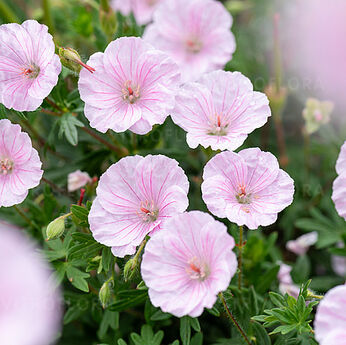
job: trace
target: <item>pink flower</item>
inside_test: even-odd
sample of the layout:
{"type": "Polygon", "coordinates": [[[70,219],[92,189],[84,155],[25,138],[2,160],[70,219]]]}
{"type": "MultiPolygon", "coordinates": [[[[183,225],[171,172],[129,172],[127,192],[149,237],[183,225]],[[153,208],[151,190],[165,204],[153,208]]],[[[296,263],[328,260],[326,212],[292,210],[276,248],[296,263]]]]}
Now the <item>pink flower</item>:
{"type": "Polygon", "coordinates": [[[227,232],[226,226],[220,222],[216,221],[209,214],[198,211],[192,211],[175,216],[166,223],[163,230],[151,238],[146,246],[141,267],[142,278],[149,289],[149,296],[153,305],[178,317],[186,315],[197,317],[201,315],[204,308],[212,308],[217,299],[217,293],[226,290],[237,268],[237,262],[236,257],[232,250],[235,244],[234,239],[227,232]]]}
{"type": "Polygon", "coordinates": [[[37,152],[32,146],[31,140],[27,134],[22,132],[20,125],[12,125],[10,120],[0,120],[0,207],[4,206],[7,207],[21,203],[26,198],[29,189],[36,187],[40,182],[43,172],[40,168],[42,164],[37,152]]]}
{"type": "Polygon", "coordinates": [[[47,26],[40,24],[34,20],[27,20],[20,25],[15,23],[1,25],[0,28],[0,102],[4,104],[7,108],[12,108],[18,111],[32,111],[37,109],[41,104],[44,98],[48,96],[53,88],[57,83],[59,74],[61,70],[61,64],[59,58],[55,53],[55,46],[52,37],[48,32],[47,26]]]}
{"type": "Polygon", "coordinates": [[[215,71],[203,76],[197,83],[193,82],[187,83],[183,85],[176,99],[176,106],[171,115],[174,122],[181,127],[187,132],[187,140],[188,144],[191,148],[195,148],[200,144],[206,148],[210,145],[213,150],[234,150],[243,144],[249,133],[265,124],[271,113],[267,97],[262,93],[253,91],[253,87],[249,79],[238,72],[215,71]]]}
{"type": "Polygon", "coordinates": [[[177,61],[181,68],[183,81],[192,81],[197,79],[206,72],[222,68],[231,59],[235,49],[235,40],[233,35],[230,30],[232,23],[232,17],[220,2],[212,0],[166,0],[159,6],[154,14],[154,18],[153,23],[148,26],[144,33],[144,39],[152,44],[156,47],[168,53],[177,61]]]}
{"type": "Polygon", "coordinates": [[[308,251],[309,247],[313,245],[317,242],[318,238],[318,235],[316,231],[305,234],[299,237],[295,240],[288,241],[286,244],[286,248],[292,252],[298,255],[303,255],[308,251]]]}
{"type": "Polygon", "coordinates": [[[110,167],[101,177],[97,189],[97,196],[92,206],[89,216],[90,227],[94,237],[98,242],[111,247],[114,255],[122,257],[128,254],[133,254],[137,245],[141,243],[146,235],[162,228],[165,221],[173,215],[184,212],[189,204],[187,196],[189,185],[187,178],[182,169],[178,166],[178,162],[163,155],[153,156],[149,155],[145,157],[138,156],[126,157],[110,167]]]}
{"type": "Polygon", "coordinates": [[[281,262],[279,271],[277,277],[279,281],[279,289],[280,291],[283,295],[287,293],[297,299],[300,291],[300,288],[296,285],[294,284],[290,274],[292,267],[281,262]]]}
{"type": "Polygon", "coordinates": [[[336,165],[336,170],[339,176],[335,180],[333,184],[333,190],[332,199],[335,205],[336,211],[337,209],[338,214],[346,220],[346,140],[341,149],[336,165]]]}
{"type": "Polygon", "coordinates": [[[243,150],[238,153],[227,151],[215,155],[205,166],[203,176],[204,181],[201,186],[203,199],[211,213],[221,218],[227,218],[232,222],[237,223],[239,226],[244,225],[251,229],[256,229],[260,226],[266,226],[272,224],[276,221],[278,213],[291,204],[293,200],[294,188],[294,183],[288,174],[279,168],[278,162],[274,155],[268,152],[263,152],[258,148],[252,148],[243,150]]]}
{"type": "Polygon", "coordinates": [[[8,345],[45,345],[50,344],[57,334],[60,322],[61,311],[60,304],[60,293],[56,290],[51,278],[52,273],[44,260],[37,252],[32,242],[27,239],[17,228],[4,222],[0,222],[0,269],[1,273],[0,296],[0,308],[1,312],[0,323],[0,343],[8,345]]]}
{"type": "Polygon", "coordinates": [[[333,255],[331,257],[331,264],[334,272],[338,275],[342,277],[346,277],[346,257],[343,256],[333,255]]]}
{"type": "Polygon", "coordinates": [[[92,74],[83,69],[80,73],[80,77],[78,85],[81,97],[85,104],[85,115],[89,120],[91,126],[102,132],[112,129],[116,132],[123,132],[129,129],[138,134],[144,134],[149,132],[154,124],[162,124],[174,106],[176,94],[180,79],[178,66],[164,53],[154,49],[140,38],[130,37],[124,37],[111,42],[103,53],[94,53],[87,64],[97,70],[92,74]]]}
{"type": "Polygon", "coordinates": [[[68,191],[71,192],[75,191],[79,189],[92,181],[88,173],[78,170],[74,172],[73,172],[68,175],[68,191]]]}
{"type": "MultiPolygon", "coordinates": [[[[345,311],[346,307],[346,285],[341,285],[333,288],[327,292],[323,299],[319,304],[317,308],[314,324],[315,336],[318,341],[323,344],[327,344],[325,340],[331,334],[336,331],[345,329],[346,321],[345,311]]],[[[346,341],[344,337],[345,342],[340,344],[346,344],[346,341]]],[[[334,343],[327,343],[331,345],[334,345],[334,343]]]]}
{"type": "Polygon", "coordinates": [[[122,14],[126,16],[133,12],[136,22],[140,25],[144,25],[148,23],[152,20],[153,14],[159,4],[163,0],[113,0],[111,3],[112,8],[115,10],[119,10],[122,14]]]}
{"type": "Polygon", "coordinates": [[[324,337],[321,343],[320,341],[320,345],[346,345],[346,332],[345,328],[341,328],[333,331],[331,333],[327,334],[325,338],[324,337]]]}

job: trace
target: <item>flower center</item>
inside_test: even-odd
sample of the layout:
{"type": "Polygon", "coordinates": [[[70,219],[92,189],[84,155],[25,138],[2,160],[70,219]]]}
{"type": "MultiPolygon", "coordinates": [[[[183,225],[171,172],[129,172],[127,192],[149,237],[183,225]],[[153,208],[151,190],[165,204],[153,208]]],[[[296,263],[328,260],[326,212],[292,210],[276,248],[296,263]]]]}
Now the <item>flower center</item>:
{"type": "Polygon", "coordinates": [[[131,81],[127,80],[129,81],[126,81],[123,88],[122,89],[122,95],[123,100],[124,100],[131,104],[135,103],[139,98],[140,96],[140,90],[139,86],[133,86],[131,81]]]}
{"type": "Polygon", "coordinates": [[[203,281],[208,278],[208,277],[210,273],[209,269],[206,265],[201,263],[199,259],[196,258],[198,257],[192,257],[188,262],[188,266],[186,267],[186,271],[190,277],[190,278],[194,280],[203,281]]]}
{"type": "Polygon", "coordinates": [[[40,67],[32,63],[28,66],[22,67],[21,70],[22,70],[21,74],[26,77],[30,79],[34,79],[37,78],[40,72],[40,67]]]}
{"type": "Polygon", "coordinates": [[[228,124],[223,124],[221,119],[220,115],[216,115],[216,120],[212,125],[212,127],[208,133],[210,135],[220,136],[224,136],[227,135],[227,130],[228,124]]]}
{"type": "Polygon", "coordinates": [[[186,48],[189,53],[196,54],[200,52],[203,46],[202,42],[197,38],[196,37],[192,37],[188,39],[187,39],[185,43],[186,44],[186,48]]]}
{"type": "Polygon", "coordinates": [[[320,111],[316,110],[314,113],[315,120],[318,122],[321,122],[323,118],[323,116],[320,111]]]}
{"type": "Polygon", "coordinates": [[[14,164],[12,161],[7,158],[4,158],[0,159],[0,175],[6,175],[12,172],[14,164]]]}
{"type": "Polygon", "coordinates": [[[157,220],[159,211],[156,206],[155,206],[153,201],[150,202],[148,201],[144,202],[142,202],[140,206],[139,216],[144,220],[142,221],[149,223],[149,222],[153,222],[157,220]]]}
{"type": "Polygon", "coordinates": [[[250,204],[252,200],[252,194],[250,194],[246,193],[245,186],[239,186],[239,190],[235,197],[237,198],[238,203],[243,204],[250,204]]]}

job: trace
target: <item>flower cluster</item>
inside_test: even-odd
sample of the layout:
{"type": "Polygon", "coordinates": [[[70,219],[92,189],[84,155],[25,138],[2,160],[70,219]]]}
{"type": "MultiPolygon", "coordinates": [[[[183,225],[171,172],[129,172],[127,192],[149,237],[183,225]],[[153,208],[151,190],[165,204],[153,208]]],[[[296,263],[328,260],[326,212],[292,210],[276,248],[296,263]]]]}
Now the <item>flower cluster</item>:
{"type": "Polygon", "coordinates": [[[346,220],[346,140],[341,148],[341,149],[336,165],[336,171],[338,175],[333,184],[333,191],[332,198],[334,202],[336,209],[340,216],[346,220]]]}
{"type": "Polygon", "coordinates": [[[26,198],[29,189],[36,187],[40,182],[43,172],[41,169],[41,162],[37,152],[33,147],[29,136],[21,131],[20,125],[13,125],[8,119],[0,120],[0,207],[4,206],[7,207],[21,203],[26,198]]]}
{"type": "Polygon", "coordinates": [[[60,322],[61,311],[60,300],[60,293],[56,289],[51,278],[51,271],[42,257],[38,255],[32,242],[27,239],[18,228],[4,222],[0,221],[0,265],[1,273],[0,296],[0,308],[1,312],[0,323],[0,344],[23,345],[46,345],[51,343],[57,334],[60,322]]]}

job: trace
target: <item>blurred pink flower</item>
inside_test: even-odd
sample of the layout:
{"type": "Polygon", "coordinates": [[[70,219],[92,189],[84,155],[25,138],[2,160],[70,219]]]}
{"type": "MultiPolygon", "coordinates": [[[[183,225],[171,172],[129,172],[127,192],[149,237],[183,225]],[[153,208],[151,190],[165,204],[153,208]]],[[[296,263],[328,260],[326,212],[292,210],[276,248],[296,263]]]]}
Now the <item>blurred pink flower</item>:
{"type": "Polygon", "coordinates": [[[188,205],[187,195],[189,187],[188,180],[182,169],[178,166],[178,162],[163,155],[153,156],[149,155],[145,157],[137,156],[126,157],[110,167],[101,177],[97,189],[97,196],[92,206],[89,216],[90,227],[95,239],[104,245],[111,246],[114,255],[122,257],[129,254],[133,254],[136,246],[142,242],[146,235],[160,229],[165,221],[173,215],[184,212],[188,205]]]}
{"type": "Polygon", "coordinates": [[[320,345],[346,345],[346,330],[344,326],[343,328],[337,329],[326,335],[320,343],[320,345]]]}
{"type": "MultiPolygon", "coordinates": [[[[314,327],[316,340],[323,344],[327,344],[325,340],[331,334],[336,331],[345,329],[346,319],[345,311],[346,307],[346,285],[341,285],[335,287],[328,291],[317,307],[316,315],[314,323],[314,327]]],[[[334,343],[327,343],[331,345],[334,345],[334,343]]]]}
{"type": "Polygon", "coordinates": [[[166,0],[155,10],[153,23],[148,26],[143,35],[144,39],[152,44],[156,47],[170,54],[181,67],[183,81],[192,81],[198,79],[203,73],[222,68],[231,59],[235,49],[235,40],[233,35],[230,30],[232,23],[232,18],[230,14],[220,2],[212,0],[166,0]]]}
{"type": "Polygon", "coordinates": [[[59,74],[61,70],[61,64],[58,55],[55,54],[55,46],[52,37],[48,32],[47,26],[40,24],[34,20],[27,20],[20,25],[15,23],[1,25],[0,28],[0,102],[4,104],[7,108],[12,108],[18,111],[32,111],[37,109],[41,104],[44,98],[48,96],[53,88],[57,83],[59,74]]]}
{"type": "Polygon", "coordinates": [[[87,63],[96,70],[92,75],[84,68],[80,73],[78,86],[82,100],[85,102],[85,115],[89,120],[91,126],[104,133],[109,129],[122,133],[128,129],[138,134],[144,134],[149,132],[154,124],[162,124],[173,108],[175,103],[175,97],[180,80],[179,70],[177,65],[164,53],[154,49],[140,38],[130,37],[122,37],[110,43],[104,53],[94,53],[87,63]]]}
{"type": "Polygon", "coordinates": [[[294,284],[290,274],[292,267],[286,264],[282,263],[281,262],[279,271],[277,277],[279,281],[279,289],[280,291],[283,295],[287,293],[289,295],[295,297],[293,298],[298,298],[299,293],[300,289],[297,285],[294,284]]]}
{"type": "Polygon", "coordinates": [[[4,222],[0,222],[0,269],[1,273],[0,296],[0,343],[5,345],[46,345],[51,344],[58,332],[61,314],[60,299],[60,294],[57,290],[51,278],[52,273],[43,258],[38,254],[34,245],[25,236],[21,234],[19,229],[4,222]]]}
{"type": "Polygon", "coordinates": [[[308,251],[309,247],[313,245],[317,242],[318,238],[318,233],[315,231],[307,234],[305,234],[299,237],[295,240],[288,241],[286,244],[286,248],[297,255],[303,255],[308,251]]]}
{"type": "Polygon", "coordinates": [[[335,180],[333,184],[333,188],[332,199],[335,205],[336,211],[337,209],[338,214],[346,220],[346,140],[341,149],[336,165],[336,170],[339,176],[335,180]]]}
{"type": "Polygon", "coordinates": [[[236,257],[232,250],[235,244],[234,239],[227,232],[226,226],[220,222],[215,221],[213,217],[206,213],[198,211],[192,211],[175,216],[166,223],[163,230],[151,238],[146,246],[141,267],[142,278],[149,289],[149,296],[153,305],[178,317],[186,315],[197,317],[201,315],[204,308],[212,308],[217,299],[217,293],[226,290],[237,268],[237,262],[236,257]]]}
{"type": "Polygon", "coordinates": [[[256,229],[260,226],[266,226],[272,224],[276,221],[279,212],[291,204],[293,200],[294,188],[294,183],[288,174],[279,168],[278,162],[275,156],[268,152],[263,152],[258,148],[252,148],[243,150],[238,153],[227,151],[215,155],[205,166],[203,176],[204,181],[201,186],[203,199],[211,213],[221,218],[226,218],[240,226],[245,225],[251,229],[256,229]]]}
{"type": "Polygon", "coordinates": [[[68,191],[70,192],[75,191],[86,185],[86,184],[91,182],[92,180],[89,175],[89,174],[80,170],[76,170],[78,171],[73,172],[68,175],[68,191]]]}
{"type": "Polygon", "coordinates": [[[271,114],[268,98],[262,93],[253,91],[253,87],[249,79],[237,72],[214,71],[203,76],[197,83],[193,82],[187,83],[183,85],[176,99],[176,106],[171,114],[173,121],[187,132],[187,140],[188,144],[191,148],[195,148],[200,144],[206,148],[210,145],[213,150],[234,150],[242,145],[248,134],[255,129],[264,125],[271,114]]]}
{"type": "Polygon", "coordinates": [[[134,16],[138,25],[144,25],[148,23],[152,20],[153,14],[160,2],[164,0],[113,0],[111,3],[112,8],[119,11],[126,16],[133,12],[134,16]]]}
{"type": "Polygon", "coordinates": [[[331,264],[334,272],[340,276],[342,277],[346,277],[346,257],[343,256],[333,255],[331,257],[331,264]]]}
{"type": "Polygon", "coordinates": [[[21,131],[20,125],[13,125],[8,119],[0,120],[0,207],[4,206],[7,207],[21,203],[26,198],[29,189],[36,187],[40,182],[43,172],[41,169],[41,162],[37,152],[32,146],[31,140],[27,134],[21,131]]]}

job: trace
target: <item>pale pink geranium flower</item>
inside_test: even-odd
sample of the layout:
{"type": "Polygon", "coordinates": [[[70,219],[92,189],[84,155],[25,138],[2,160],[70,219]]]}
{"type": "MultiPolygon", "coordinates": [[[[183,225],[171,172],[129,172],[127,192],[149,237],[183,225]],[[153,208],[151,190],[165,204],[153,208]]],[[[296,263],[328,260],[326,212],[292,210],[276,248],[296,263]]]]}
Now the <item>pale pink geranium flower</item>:
{"type": "Polygon", "coordinates": [[[29,189],[36,187],[40,182],[43,172],[41,169],[41,162],[37,152],[32,146],[31,140],[27,134],[21,131],[20,125],[13,125],[8,119],[0,120],[0,207],[4,206],[7,207],[21,203],[26,198],[29,189]]]}
{"type": "Polygon", "coordinates": [[[277,277],[279,281],[279,289],[282,294],[286,294],[286,293],[294,297],[294,298],[298,298],[299,293],[300,289],[293,281],[290,272],[291,274],[292,267],[286,264],[282,263],[281,262],[279,271],[277,277]]]}
{"type": "Polygon", "coordinates": [[[320,345],[346,345],[346,330],[344,326],[343,328],[337,329],[333,331],[326,335],[320,343],[320,345]]]}
{"type": "Polygon", "coordinates": [[[0,295],[0,343],[5,345],[46,345],[51,344],[58,332],[61,317],[60,294],[56,289],[51,278],[52,273],[44,259],[38,254],[35,247],[32,242],[21,233],[19,229],[4,222],[0,222],[0,270],[1,274],[0,295]]]}
{"type": "Polygon", "coordinates": [[[93,54],[87,64],[97,70],[92,74],[85,70],[81,71],[78,85],[81,97],[85,104],[85,115],[89,120],[91,126],[102,132],[112,129],[116,132],[122,132],[128,129],[138,134],[144,134],[149,132],[154,124],[162,124],[174,106],[176,94],[180,79],[179,69],[176,63],[166,54],[155,49],[140,38],[130,37],[124,37],[111,42],[103,53],[93,54]]]}
{"type": "Polygon", "coordinates": [[[148,23],[152,20],[153,14],[160,2],[164,0],[113,0],[111,3],[112,8],[119,11],[126,16],[133,12],[136,22],[140,25],[144,25],[148,23]]]}
{"type": "Polygon", "coordinates": [[[279,168],[278,162],[275,156],[268,152],[263,152],[258,148],[251,148],[243,150],[238,153],[227,151],[218,154],[211,159],[204,168],[202,188],[202,197],[210,212],[221,218],[226,218],[240,226],[245,225],[251,229],[256,229],[260,226],[266,226],[272,224],[276,221],[279,212],[291,204],[293,200],[294,188],[294,183],[288,174],[279,168]]]}
{"type": "Polygon", "coordinates": [[[48,32],[47,26],[40,24],[34,20],[27,20],[20,25],[15,23],[0,25],[0,103],[2,103],[8,108],[12,108],[18,111],[32,111],[37,109],[41,104],[44,98],[48,96],[53,88],[57,83],[59,74],[61,70],[61,64],[58,55],[55,54],[55,47],[52,36],[48,32]]]}
{"type": "Polygon", "coordinates": [[[84,172],[80,171],[82,170],[78,170],[74,172],[73,172],[68,175],[68,191],[71,192],[75,191],[79,189],[92,181],[88,173],[84,172]]]}
{"type": "MultiPolygon", "coordinates": [[[[345,329],[346,321],[346,317],[345,313],[346,307],[346,285],[340,285],[329,290],[319,304],[317,308],[316,315],[314,323],[314,327],[316,340],[323,344],[334,345],[334,343],[328,343],[324,340],[334,332],[345,329]]],[[[345,342],[340,344],[346,344],[346,338],[345,342]]]]}
{"type": "Polygon", "coordinates": [[[125,157],[108,169],[101,177],[97,189],[97,196],[92,206],[89,216],[90,227],[95,239],[105,245],[112,247],[113,255],[121,257],[134,252],[137,245],[141,243],[147,234],[151,234],[159,230],[167,219],[176,214],[184,212],[188,205],[187,195],[189,187],[188,180],[182,169],[178,166],[178,162],[163,155],[153,156],[149,155],[145,157],[137,156],[125,157]]]}
{"type": "Polygon", "coordinates": [[[159,49],[167,52],[177,61],[181,68],[183,81],[192,81],[197,79],[206,72],[222,69],[227,62],[231,59],[235,49],[235,40],[233,35],[230,30],[232,23],[232,18],[230,14],[220,2],[213,0],[166,0],[155,10],[153,23],[148,26],[144,33],[144,39],[152,44],[159,49]]]}
{"type": "Polygon", "coordinates": [[[153,305],[160,308],[164,311],[179,317],[186,315],[197,317],[201,315],[204,308],[212,308],[219,292],[226,290],[237,268],[237,262],[236,257],[232,250],[235,244],[233,237],[228,234],[226,226],[220,222],[216,221],[211,215],[198,211],[192,211],[175,216],[165,223],[163,230],[152,237],[146,246],[141,267],[142,278],[149,289],[149,296],[153,305]]]}
{"type": "Polygon", "coordinates": [[[195,148],[200,144],[206,148],[210,145],[213,150],[234,150],[243,144],[249,133],[265,124],[271,113],[267,97],[262,93],[253,91],[253,87],[249,79],[238,72],[215,71],[204,75],[198,82],[191,82],[183,85],[176,99],[176,104],[175,108],[171,114],[173,121],[187,132],[187,143],[191,148],[195,148]]]}
{"type": "Polygon", "coordinates": [[[309,248],[317,242],[318,238],[318,233],[316,231],[305,234],[299,237],[295,240],[288,241],[286,244],[286,248],[297,255],[303,255],[307,252],[309,248]]]}
{"type": "Polygon", "coordinates": [[[336,165],[336,170],[339,176],[335,180],[333,184],[333,189],[332,200],[334,201],[335,207],[339,215],[346,220],[346,140],[341,149],[336,165]]]}

